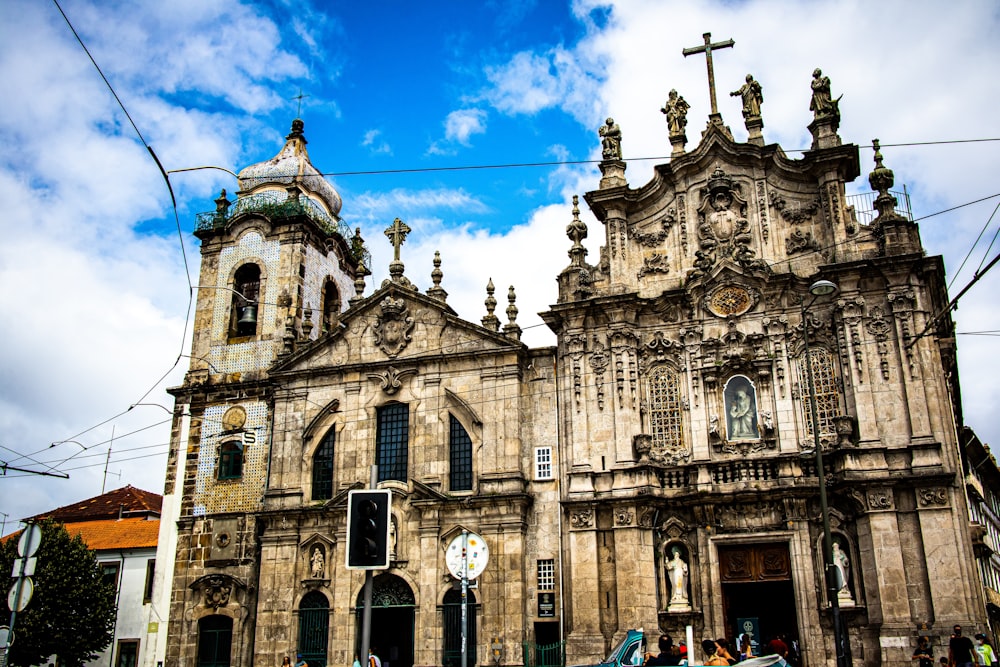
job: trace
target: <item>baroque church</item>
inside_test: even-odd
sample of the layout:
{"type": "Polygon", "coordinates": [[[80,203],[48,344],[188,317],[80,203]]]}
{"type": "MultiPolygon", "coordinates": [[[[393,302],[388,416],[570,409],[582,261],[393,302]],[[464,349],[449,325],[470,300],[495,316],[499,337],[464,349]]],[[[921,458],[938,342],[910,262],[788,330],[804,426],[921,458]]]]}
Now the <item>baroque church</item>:
{"type": "Polygon", "coordinates": [[[348,493],[374,482],[392,497],[389,568],[374,574],[371,646],[388,667],[460,664],[461,596],[445,562],[447,546],[466,530],[483,538],[491,558],[468,595],[468,665],[596,664],[631,629],[642,628],[653,651],[657,635],[750,638],[758,644],[783,634],[803,665],[909,665],[918,636],[930,636],[934,655],[944,653],[952,626],[984,628],[985,608],[976,573],[956,433],[961,418],[953,333],[941,257],[926,257],[917,228],[892,196],[893,177],[876,145],[871,198],[848,197],[845,186],[860,176],[859,146],[841,141],[839,104],[818,69],[810,93],[812,148],[795,160],[764,140],[760,88],[750,75],[741,91],[748,139],[737,142],[715,106],[696,146],[687,144],[687,103],[673,90],[663,108],[672,155],[645,184],[630,185],[621,152],[622,132],[610,117],[601,130],[601,178],[583,197],[603,229],[587,229],[575,204],[567,213],[567,257],[543,320],[557,336],[557,346],[533,349],[521,342],[514,288],[498,299],[490,282],[482,321],[465,321],[449,306],[440,257],[407,277],[402,246],[409,227],[397,218],[384,232],[395,253],[382,285],[366,285],[371,259],[360,233],[340,220],[341,196],[309,161],[303,122],[296,119],[278,155],[239,172],[239,191],[196,219],[201,265],[190,369],[178,388],[164,499],[164,519],[176,521],[177,533],[167,544],[171,594],[165,667],[249,667],[301,653],[311,666],[350,665],[360,647],[363,573],[345,567],[348,493]],[[599,256],[590,258],[581,241],[591,233],[603,233],[599,256]],[[541,657],[540,645],[565,650],[554,662],[541,657]],[[430,275],[430,288],[418,289],[413,274],[430,275]]]}

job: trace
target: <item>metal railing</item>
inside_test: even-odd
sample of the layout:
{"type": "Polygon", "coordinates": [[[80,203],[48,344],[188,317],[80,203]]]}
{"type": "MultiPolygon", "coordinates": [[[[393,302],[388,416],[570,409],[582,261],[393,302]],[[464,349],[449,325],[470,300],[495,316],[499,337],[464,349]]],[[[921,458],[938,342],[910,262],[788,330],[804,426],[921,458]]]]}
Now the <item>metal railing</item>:
{"type": "Polygon", "coordinates": [[[544,645],[527,642],[522,643],[524,660],[525,667],[564,667],[565,663],[565,641],[544,645]]]}
{"type": "MultiPolygon", "coordinates": [[[[215,211],[200,213],[195,216],[195,232],[202,232],[223,229],[228,222],[245,213],[256,213],[274,221],[304,215],[329,235],[338,234],[351,246],[353,235],[351,228],[343,221],[333,217],[316,202],[303,194],[295,199],[289,199],[286,193],[274,191],[267,191],[241,197],[225,212],[215,211]]],[[[361,261],[367,269],[371,267],[371,253],[364,247],[358,249],[352,248],[355,258],[361,261]]]]}
{"type": "MultiPolygon", "coordinates": [[[[875,199],[879,196],[876,191],[846,196],[846,206],[853,207],[858,221],[862,225],[870,225],[878,215],[874,205],[875,199]]],[[[902,191],[889,191],[893,195],[898,200],[894,212],[912,221],[912,214],[909,194],[904,184],[902,191]]]]}

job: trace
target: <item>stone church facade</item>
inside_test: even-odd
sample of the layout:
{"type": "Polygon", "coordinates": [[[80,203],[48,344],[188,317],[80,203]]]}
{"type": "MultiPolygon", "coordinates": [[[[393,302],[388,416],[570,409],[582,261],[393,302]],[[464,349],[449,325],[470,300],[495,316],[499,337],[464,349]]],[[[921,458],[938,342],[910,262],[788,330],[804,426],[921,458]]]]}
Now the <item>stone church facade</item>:
{"type": "Polygon", "coordinates": [[[814,95],[813,147],[797,160],[763,140],[759,101],[743,97],[749,141],[740,143],[714,112],[697,146],[687,150],[686,111],[673,91],[665,107],[673,156],[638,188],[627,183],[621,132],[611,118],[603,128],[599,187],[583,196],[605,231],[600,255],[589,262],[577,202],[567,217],[568,261],[545,321],[558,337],[555,348],[530,349],[520,339],[514,287],[498,300],[490,283],[482,321],[464,321],[448,305],[440,257],[428,268],[432,286],[421,292],[406,274],[402,247],[409,227],[398,219],[384,231],[395,251],[389,278],[368,290],[370,258],[360,234],[342,224],[340,196],[309,162],[302,122],[297,120],[277,157],[242,170],[234,202],[222,191],[214,212],[198,217],[202,260],[189,373],[172,392],[177,403],[164,500],[177,522],[166,667],[273,664],[300,651],[313,667],[350,664],[359,645],[362,573],[345,568],[347,492],[366,487],[377,463],[377,487],[392,491],[391,566],[375,578],[372,644],[388,667],[457,665],[461,630],[457,590],[445,564],[445,548],[463,529],[481,535],[491,558],[470,594],[470,665],[539,663],[534,645],[564,642],[566,664],[597,662],[630,627],[681,638],[688,624],[697,636],[784,635],[798,647],[804,666],[835,664],[830,596],[836,596],[855,664],[908,664],[918,635],[928,635],[940,654],[954,624],[981,629],[985,611],[975,569],[954,419],[961,415],[950,318],[934,318],[947,302],[942,258],[924,256],[916,224],[894,210],[891,173],[879,154],[869,182],[878,193],[872,217],[853,207],[844,187],[859,176],[859,149],[838,136],[839,111],[827,85],[814,95]],[[830,531],[838,558],[836,586],[827,591],[816,441],[821,442],[830,531]],[[813,299],[808,287],[820,278],[837,284],[837,294],[813,299]],[[812,391],[805,363],[806,345],[813,370],[812,391]]]}

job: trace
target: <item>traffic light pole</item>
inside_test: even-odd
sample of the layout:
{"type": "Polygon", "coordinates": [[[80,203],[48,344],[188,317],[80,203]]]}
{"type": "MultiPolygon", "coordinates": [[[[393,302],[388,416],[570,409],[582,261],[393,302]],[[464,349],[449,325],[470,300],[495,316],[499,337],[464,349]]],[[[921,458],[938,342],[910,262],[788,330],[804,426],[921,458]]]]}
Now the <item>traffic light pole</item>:
{"type": "MultiPolygon", "coordinates": [[[[373,570],[365,570],[365,580],[363,594],[362,636],[361,647],[362,654],[359,658],[359,662],[364,659],[363,667],[370,667],[370,643],[371,621],[371,607],[373,584],[373,570]]],[[[377,485],[377,464],[371,466],[369,489],[375,489],[377,485]]]]}

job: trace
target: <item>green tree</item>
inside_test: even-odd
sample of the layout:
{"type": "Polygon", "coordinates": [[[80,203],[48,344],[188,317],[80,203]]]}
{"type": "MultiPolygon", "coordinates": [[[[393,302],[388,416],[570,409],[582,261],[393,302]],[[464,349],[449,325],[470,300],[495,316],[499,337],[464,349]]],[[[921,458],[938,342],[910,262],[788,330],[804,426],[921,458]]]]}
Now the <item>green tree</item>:
{"type": "MultiPolygon", "coordinates": [[[[93,659],[111,643],[116,619],[116,586],[103,580],[103,574],[94,554],[78,536],[70,537],[63,525],[53,521],[41,522],[42,538],[36,555],[37,565],[33,579],[34,593],[26,609],[17,613],[14,630],[15,640],[10,649],[9,664],[19,666],[45,664],[49,657],[55,655],[60,665],[75,667],[93,659]]],[[[0,545],[0,574],[6,576],[11,572],[17,553],[17,539],[9,539],[0,545]]],[[[2,619],[8,619],[10,611],[5,594],[0,609],[4,615],[2,619]]]]}

